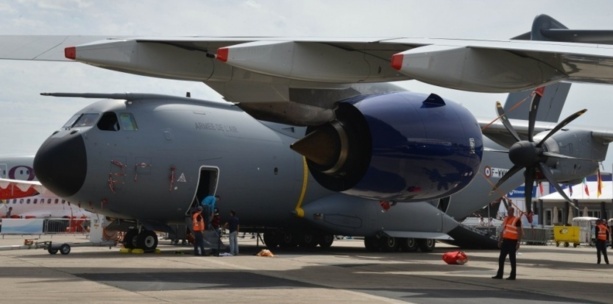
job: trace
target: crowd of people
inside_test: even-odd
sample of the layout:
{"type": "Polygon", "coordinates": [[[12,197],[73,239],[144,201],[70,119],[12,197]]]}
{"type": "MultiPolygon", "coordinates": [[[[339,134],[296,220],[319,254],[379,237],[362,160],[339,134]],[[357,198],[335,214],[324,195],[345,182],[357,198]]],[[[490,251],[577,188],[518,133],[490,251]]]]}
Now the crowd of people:
{"type": "Polygon", "coordinates": [[[220,200],[220,196],[216,195],[209,195],[202,200],[201,204],[192,210],[190,219],[191,225],[191,230],[193,238],[194,251],[194,255],[199,256],[208,255],[204,247],[205,238],[204,233],[208,230],[214,232],[218,244],[213,244],[216,249],[214,254],[220,254],[221,244],[221,236],[225,228],[229,233],[229,250],[228,254],[234,256],[239,254],[239,249],[237,237],[240,229],[240,224],[238,216],[234,210],[229,211],[228,218],[222,226],[221,222],[222,220],[217,204],[220,200]]]}

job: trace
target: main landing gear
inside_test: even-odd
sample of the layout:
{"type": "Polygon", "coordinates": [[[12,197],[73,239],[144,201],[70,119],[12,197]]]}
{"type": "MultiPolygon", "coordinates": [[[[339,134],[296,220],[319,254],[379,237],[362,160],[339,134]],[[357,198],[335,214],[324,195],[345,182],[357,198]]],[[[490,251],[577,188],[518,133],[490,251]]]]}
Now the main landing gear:
{"type": "Polygon", "coordinates": [[[368,251],[375,252],[396,252],[400,251],[405,252],[413,252],[419,249],[423,252],[432,252],[435,247],[435,240],[433,239],[398,238],[386,236],[370,236],[364,238],[365,247],[368,251]]]}
{"type": "Polygon", "coordinates": [[[157,234],[153,231],[141,228],[140,232],[138,228],[130,228],[126,233],[124,237],[122,242],[125,248],[130,249],[140,249],[146,252],[154,252],[157,247],[158,243],[158,239],[157,234]]]}
{"type": "Polygon", "coordinates": [[[334,236],[330,234],[312,231],[296,231],[281,229],[276,229],[272,230],[267,230],[264,234],[264,242],[268,248],[293,248],[297,247],[306,248],[315,248],[319,245],[320,248],[330,248],[334,240],[334,236]]]}

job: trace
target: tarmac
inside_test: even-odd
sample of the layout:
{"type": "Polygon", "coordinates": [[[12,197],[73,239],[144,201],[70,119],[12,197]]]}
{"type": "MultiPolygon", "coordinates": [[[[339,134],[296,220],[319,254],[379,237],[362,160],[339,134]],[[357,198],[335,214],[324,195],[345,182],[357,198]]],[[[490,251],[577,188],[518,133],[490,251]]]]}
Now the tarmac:
{"type": "MultiPolygon", "coordinates": [[[[248,237],[239,241],[241,253],[237,256],[193,256],[190,246],[172,246],[168,240],[160,240],[160,253],[131,254],[121,253],[119,247],[72,247],[69,255],[49,254],[45,249],[7,250],[7,245],[23,245],[24,239],[51,240],[54,244],[87,242],[85,235],[55,236],[5,236],[0,241],[0,303],[42,303],[49,302],[80,303],[339,303],[613,303],[613,265],[596,265],[596,248],[587,246],[573,247],[538,246],[522,245],[518,257],[518,273],[516,281],[491,279],[497,270],[498,250],[465,250],[469,261],[463,265],[448,265],[442,259],[443,253],[458,249],[440,242],[432,253],[394,253],[366,252],[360,239],[337,239],[329,250],[297,249],[273,251],[274,257],[260,257],[255,255],[264,247],[248,237]]],[[[509,273],[510,267],[507,259],[505,275],[509,273]]]]}

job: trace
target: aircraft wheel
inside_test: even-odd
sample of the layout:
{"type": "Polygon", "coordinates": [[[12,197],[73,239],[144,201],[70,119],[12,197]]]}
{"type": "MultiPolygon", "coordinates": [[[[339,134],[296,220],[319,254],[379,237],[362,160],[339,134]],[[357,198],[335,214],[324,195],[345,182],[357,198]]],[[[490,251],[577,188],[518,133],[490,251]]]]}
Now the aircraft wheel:
{"type": "Polygon", "coordinates": [[[305,248],[315,248],[318,244],[316,236],[312,233],[311,232],[307,232],[300,235],[298,236],[300,237],[299,246],[305,248]]]}
{"type": "Polygon", "coordinates": [[[289,231],[284,231],[282,235],[281,241],[280,244],[281,247],[289,248],[296,247],[298,243],[297,244],[296,238],[293,232],[289,231]]]}
{"type": "Polygon", "coordinates": [[[420,239],[416,241],[419,247],[422,252],[431,252],[434,250],[435,246],[435,240],[433,239],[420,239]]]}
{"type": "Polygon", "coordinates": [[[379,239],[380,244],[380,248],[385,252],[393,252],[398,250],[398,243],[396,238],[384,236],[379,239]]]}
{"type": "Polygon", "coordinates": [[[143,230],[137,237],[137,248],[143,249],[146,252],[153,252],[157,247],[158,243],[158,239],[156,233],[152,231],[148,230],[143,230]]]}
{"type": "Polygon", "coordinates": [[[402,251],[407,252],[415,252],[419,248],[417,243],[416,239],[412,238],[404,238],[406,239],[401,239],[400,243],[400,247],[402,251]]]}
{"type": "Polygon", "coordinates": [[[138,230],[136,229],[131,229],[126,232],[122,241],[123,244],[125,248],[130,249],[137,248],[137,245],[136,238],[138,235],[138,230]]]}
{"type": "Polygon", "coordinates": [[[70,245],[66,244],[62,244],[59,249],[59,251],[62,255],[66,255],[70,253],[71,250],[70,245]]]}
{"type": "Polygon", "coordinates": [[[53,254],[51,255],[57,254],[58,250],[59,249],[55,248],[49,247],[48,250],[49,254],[53,254]]]}
{"type": "Polygon", "coordinates": [[[332,244],[334,241],[334,235],[332,234],[325,234],[321,235],[319,242],[320,247],[325,249],[330,248],[332,244]]]}
{"type": "Polygon", "coordinates": [[[364,237],[364,245],[367,251],[371,252],[375,252],[379,250],[379,246],[378,241],[376,237],[368,236],[366,237],[364,237]]]}
{"type": "Polygon", "coordinates": [[[269,248],[275,248],[279,246],[280,242],[280,237],[278,231],[266,231],[264,234],[264,241],[265,245],[269,248]]]}

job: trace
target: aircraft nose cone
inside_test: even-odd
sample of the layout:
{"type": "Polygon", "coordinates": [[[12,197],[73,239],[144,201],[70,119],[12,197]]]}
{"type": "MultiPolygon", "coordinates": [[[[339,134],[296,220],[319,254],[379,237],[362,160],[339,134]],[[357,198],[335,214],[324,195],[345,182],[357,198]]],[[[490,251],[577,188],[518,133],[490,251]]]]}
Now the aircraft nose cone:
{"type": "Polygon", "coordinates": [[[33,166],[35,174],[39,181],[49,190],[59,196],[64,197],[69,197],[75,194],[82,186],[86,177],[87,167],[87,162],[85,144],[82,136],[78,133],[74,131],[64,136],[50,137],[44,142],[35,155],[33,166]]]}

